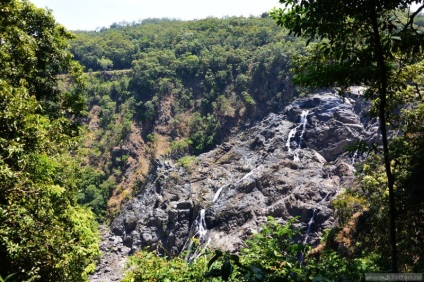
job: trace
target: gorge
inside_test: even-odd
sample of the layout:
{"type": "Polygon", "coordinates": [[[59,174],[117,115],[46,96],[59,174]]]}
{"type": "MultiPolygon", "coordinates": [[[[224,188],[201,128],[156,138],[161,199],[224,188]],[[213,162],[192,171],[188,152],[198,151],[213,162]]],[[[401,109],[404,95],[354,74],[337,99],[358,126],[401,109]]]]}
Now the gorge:
{"type": "Polygon", "coordinates": [[[205,247],[237,252],[243,245],[243,241],[251,235],[258,232],[268,216],[273,216],[279,222],[284,223],[295,216],[299,220],[296,224],[302,231],[302,241],[316,247],[325,229],[334,226],[335,220],[330,203],[342,189],[348,189],[353,186],[355,168],[352,160],[358,158],[357,152],[346,152],[347,147],[359,141],[375,141],[376,124],[362,115],[367,106],[360,95],[352,95],[344,98],[332,92],[323,92],[296,99],[280,113],[269,115],[246,131],[238,134],[209,152],[199,155],[186,166],[181,166],[171,159],[158,159],[149,179],[138,195],[124,206],[120,215],[115,218],[111,225],[112,235],[123,246],[119,248],[129,253],[146,248],[171,257],[180,255],[187,250],[186,260],[194,260],[205,247]],[[192,238],[197,238],[197,245],[193,246],[192,238]]]}
{"type": "Polygon", "coordinates": [[[51,9],[38,7],[27,0],[7,0],[0,4],[0,281],[182,282],[187,281],[361,281],[370,273],[383,273],[422,275],[424,268],[424,186],[422,176],[424,172],[424,4],[414,0],[398,1],[335,1],[279,0],[292,8],[274,9],[259,16],[208,18],[189,21],[165,18],[116,23],[96,30],[68,32],[54,17],[51,9]]]}

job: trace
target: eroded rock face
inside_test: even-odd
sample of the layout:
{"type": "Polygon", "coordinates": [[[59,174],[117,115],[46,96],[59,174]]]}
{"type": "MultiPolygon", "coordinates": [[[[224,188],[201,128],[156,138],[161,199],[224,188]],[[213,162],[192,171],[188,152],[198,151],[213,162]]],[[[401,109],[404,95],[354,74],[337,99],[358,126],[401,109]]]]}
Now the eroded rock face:
{"type": "Polygon", "coordinates": [[[334,222],[333,212],[329,206],[330,201],[337,195],[342,187],[348,187],[352,184],[354,169],[352,165],[352,157],[345,153],[346,146],[351,145],[360,140],[368,140],[373,137],[373,126],[370,122],[364,123],[364,119],[355,112],[362,109],[354,99],[345,99],[330,93],[326,93],[298,99],[279,114],[272,114],[256,125],[209,152],[198,156],[196,162],[187,169],[177,166],[172,160],[159,160],[149,180],[138,196],[126,206],[112,224],[112,232],[122,237],[123,244],[134,251],[140,248],[151,248],[172,257],[178,255],[189,246],[191,236],[200,236],[198,230],[200,210],[205,210],[206,233],[201,239],[209,242],[210,246],[232,251],[240,248],[244,239],[258,231],[269,215],[282,222],[298,217],[305,241],[316,246],[324,229],[332,226],[334,222]]]}

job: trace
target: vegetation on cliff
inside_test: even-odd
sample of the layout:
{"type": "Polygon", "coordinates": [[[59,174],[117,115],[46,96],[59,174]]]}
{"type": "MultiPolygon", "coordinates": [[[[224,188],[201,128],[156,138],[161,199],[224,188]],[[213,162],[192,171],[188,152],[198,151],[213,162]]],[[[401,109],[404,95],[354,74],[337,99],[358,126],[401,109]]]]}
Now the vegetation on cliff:
{"type": "Polygon", "coordinates": [[[424,165],[424,101],[421,93],[423,82],[423,18],[416,12],[404,12],[404,8],[419,1],[306,1],[280,0],[293,6],[291,10],[275,10],[272,17],[299,39],[280,28],[265,13],[259,18],[211,18],[187,22],[167,19],[149,19],[133,25],[117,24],[97,32],[78,32],[75,37],[55,23],[51,13],[24,0],[6,0],[0,5],[0,276],[19,281],[85,281],[99,254],[95,219],[100,221],[119,212],[120,204],[142,190],[154,160],[161,156],[177,159],[180,166],[189,168],[197,162],[190,155],[208,151],[233,133],[246,128],[269,113],[280,111],[292,98],[302,94],[292,83],[292,67],[295,72],[294,81],[305,87],[337,87],[342,90],[351,85],[367,86],[365,94],[372,104],[370,115],[379,118],[383,146],[360,143],[355,149],[369,153],[368,161],[358,167],[358,187],[348,190],[333,202],[340,225],[329,233],[317,251],[298,241],[296,229],[290,224],[283,226],[270,218],[260,233],[252,237],[238,255],[215,251],[189,263],[182,258],[165,258],[143,251],[131,258],[130,270],[124,281],[234,280],[239,281],[359,280],[364,272],[387,271],[424,272],[423,234],[424,198],[422,179],[424,165]],[[73,56],[85,67],[86,74],[74,60],[73,56]]]}
{"type": "Polygon", "coordinates": [[[183,21],[163,19],[149,19],[133,25],[115,25],[97,32],[77,32],[77,38],[71,42],[73,55],[86,67],[87,97],[90,108],[89,133],[91,141],[87,143],[87,162],[97,169],[96,175],[102,175],[97,186],[90,179],[81,193],[79,201],[93,208],[100,215],[104,215],[101,211],[108,204],[110,216],[119,210],[119,203],[129,198],[144,180],[150,168],[150,160],[165,154],[176,159],[188,154],[197,154],[211,149],[234,131],[244,128],[269,113],[281,110],[299,92],[291,85],[291,57],[302,51],[303,43],[291,37],[265,14],[262,18],[229,18],[221,19],[211,18],[194,21],[183,21]],[[112,187],[104,182],[113,183],[115,189],[106,191],[112,187]],[[106,68],[101,66],[103,61],[109,61],[106,68]],[[132,179],[125,171],[131,171],[132,179]]]}

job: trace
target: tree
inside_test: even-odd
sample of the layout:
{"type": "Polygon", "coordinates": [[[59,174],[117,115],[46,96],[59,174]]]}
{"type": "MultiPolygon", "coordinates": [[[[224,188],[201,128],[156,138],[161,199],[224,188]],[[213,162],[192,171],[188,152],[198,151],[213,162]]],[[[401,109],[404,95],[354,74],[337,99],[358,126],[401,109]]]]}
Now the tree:
{"type": "Polygon", "coordinates": [[[102,57],[102,58],[97,60],[98,66],[99,64],[103,71],[105,71],[111,69],[113,66],[113,64],[112,60],[108,59],[109,58],[102,57]]]}
{"type": "Polygon", "coordinates": [[[315,1],[301,0],[279,0],[288,7],[284,9],[274,9],[270,16],[280,25],[286,27],[296,36],[303,36],[310,42],[318,41],[312,44],[310,56],[301,58],[296,68],[297,74],[295,82],[305,85],[319,87],[340,87],[344,89],[353,85],[367,85],[366,97],[372,100],[375,107],[373,112],[378,116],[382,140],[385,172],[389,194],[390,234],[391,256],[391,271],[397,272],[396,228],[395,193],[394,188],[395,180],[392,169],[392,158],[389,148],[388,129],[388,123],[394,115],[396,106],[391,100],[399,90],[407,86],[408,81],[399,79],[399,74],[405,66],[412,64],[423,51],[424,40],[423,35],[414,24],[414,19],[424,7],[423,3],[413,14],[409,9],[410,5],[421,1],[405,0],[370,0],[358,1],[354,0],[344,1],[319,0],[315,1]],[[399,16],[400,11],[408,11],[404,21],[399,16]]]}
{"type": "Polygon", "coordinates": [[[78,120],[82,116],[85,103],[81,95],[82,87],[81,72],[78,64],[72,61],[67,40],[72,37],[63,27],[56,24],[50,12],[36,7],[28,1],[8,0],[0,2],[0,254],[0,278],[13,274],[12,278],[21,281],[80,281],[87,280],[87,273],[94,269],[93,261],[99,254],[95,222],[91,212],[78,206],[76,202],[77,183],[76,172],[79,168],[76,146],[78,142],[79,128],[78,120]],[[63,92],[58,80],[62,78],[71,90],[63,92]]]}

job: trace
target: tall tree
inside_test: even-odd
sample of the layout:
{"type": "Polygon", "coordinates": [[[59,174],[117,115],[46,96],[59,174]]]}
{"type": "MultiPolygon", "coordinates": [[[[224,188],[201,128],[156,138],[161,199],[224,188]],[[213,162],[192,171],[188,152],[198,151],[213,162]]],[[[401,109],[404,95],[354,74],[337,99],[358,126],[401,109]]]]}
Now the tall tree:
{"type": "Polygon", "coordinates": [[[78,164],[69,153],[71,149],[75,153],[79,128],[78,119],[82,116],[84,103],[81,93],[82,89],[79,66],[72,59],[67,41],[72,35],[56,23],[50,12],[36,7],[28,1],[14,0],[0,1],[0,254],[0,278],[12,274],[17,281],[82,281],[87,279],[87,273],[94,267],[93,260],[99,254],[93,214],[76,204],[77,181],[75,173],[78,169],[78,164]],[[61,91],[59,83],[59,75],[66,73],[70,91],[61,91]]]}
{"type": "Polygon", "coordinates": [[[298,59],[296,82],[304,85],[320,87],[339,87],[344,88],[354,85],[367,85],[366,97],[372,100],[374,113],[378,116],[383,149],[385,171],[389,196],[390,240],[391,250],[391,271],[397,272],[396,227],[395,194],[394,187],[395,181],[391,164],[391,155],[389,150],[388,123],[397,105],[392,103],[392,98],[399,89],[405,88],[408,81],[399,79],[399,73],[405,66],[413,63],[417,54],[422,54],[424,42],[423,35],[414,24],[414,19],[424,7],[422,3],[414,13],[409,11],[410,4],[422,2],[415,0],[366,0],[360,1],[354,0],[342,1],[320,0],[280,0],[280,3],[287,5],[285,9],[275,9],[271,14],[278,24],[287,28],[296,36],[302,36],[308,39],[308,43],[312,41],[310,56],[298,59]],[[408,16],[401,20],[399,16],[400,11],[406,12],[408,16]]]}

